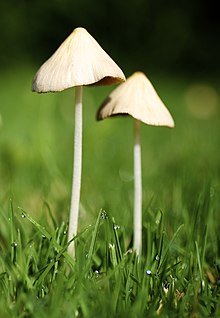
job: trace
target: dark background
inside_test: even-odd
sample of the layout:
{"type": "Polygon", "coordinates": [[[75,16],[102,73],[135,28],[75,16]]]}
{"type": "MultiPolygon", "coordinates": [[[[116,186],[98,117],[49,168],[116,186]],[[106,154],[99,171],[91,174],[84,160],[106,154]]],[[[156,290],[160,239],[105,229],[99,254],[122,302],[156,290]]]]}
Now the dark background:
{"type": "Polygon", "coordinates": [[[129,0],[123,1],[117,0],[80,0],[76,1],[70,0],[5,0],[1,2],[0,15],[1,44],[0,53],[0,63],[1,67],[28,62],[38,65],[48,58],[62,42],[72,31],[77,26],[84,26],[89,32],[125,71],[131,72],[145,68],[159,71],[188,73],[196,76],[217,75],[220,69],[219,57],[220,53],[219,37],[220,33],[219,15],[217,8],[217,2],[197,0],[188,1],[176,0],[163,1],[147,0],[129,0]]]}

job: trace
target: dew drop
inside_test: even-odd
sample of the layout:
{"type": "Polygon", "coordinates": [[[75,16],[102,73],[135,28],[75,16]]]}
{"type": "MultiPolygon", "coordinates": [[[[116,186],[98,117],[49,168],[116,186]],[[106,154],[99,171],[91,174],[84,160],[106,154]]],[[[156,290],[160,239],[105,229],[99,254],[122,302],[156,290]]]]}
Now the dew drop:
{"type": "Polygon", "coordinates": [[[21,217],[24,218],[26,217],[24,213],[22,213],[21,217]]]}
{"type": "Polygon", "coordinates": [[[157,255],[155,259],[157,260],[155,261],[159,261],[160,257],[157,255]]]}
{"type": "Polygon", "coordinates": [[[116,224],[114,226],[114,230],[116,230],[120,229],[120,226],[116,224]]]}
{"type": "Polygon", "coordinates": [[[99,275],[99,271],[97,270],[96,270],[94,272],[96,279],[99,275]]]}
{"type": "Polygon", "coordinates": [[[103,210],[101,213],[101,217],[102,219],[106,219],[107,217],[107,213],[103,210]]]}
{"type": "Polygon", "coordinates": [[[147,271],[146,269],[146,274],[149,275],[153,274],[152,273],[150,269],[148,269],[147,271]]]}

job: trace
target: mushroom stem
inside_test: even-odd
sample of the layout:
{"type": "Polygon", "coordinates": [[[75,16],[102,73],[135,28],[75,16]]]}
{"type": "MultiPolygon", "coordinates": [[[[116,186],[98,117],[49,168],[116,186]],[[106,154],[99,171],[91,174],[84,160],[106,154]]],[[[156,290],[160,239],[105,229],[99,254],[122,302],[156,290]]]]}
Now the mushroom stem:
{"type": "Polygon", "coordinates": [[[140,134],[140,124],[141,124],[139,120],[135,120],[134,127],[134,240],[133,245],[134,249],[139,256],[141,255],[142,243],[142,185],[141,164],[141,155],[140,134]]]}
{"type": "MultiPolygon", "coordinates": [[[[69,222],[68,237],[68,241],[72,239],[77,233],[80,198],[81,181],[82,161],[82,100],[83,86],[75,86],[75,120],[74,143],[74,150],[73,171],[72,188],[70,213],[69,222]]],[[[69,254],[75,257],[75,243],[74,241],[69,244],[68,250],[69,254]]]]}

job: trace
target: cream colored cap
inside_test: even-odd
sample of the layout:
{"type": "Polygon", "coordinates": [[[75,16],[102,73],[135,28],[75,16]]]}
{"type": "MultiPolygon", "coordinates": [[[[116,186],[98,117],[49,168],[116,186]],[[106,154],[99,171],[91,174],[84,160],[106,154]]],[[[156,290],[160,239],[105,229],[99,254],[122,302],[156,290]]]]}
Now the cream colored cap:
{"type": "Polygon", "coordinates": [[[129,77],[126,81],[114,89],[103,103],[100,108],[97,114],[97,119],[101,120],[114,115],[124,114],[128,114],[136,119],[141,121],[146,124],[158,126],[163,126],[174,127],[174,123],[173,119],[168,110],[165,106],[156,92],[153,86],[144,73],[140,72],[136,72],[129,77]]]}
{"type": "Polygon", "coordinates": [[[94,84],[99,85],[109,85],[125,81],[125,76],[119,67],[101,47],[93,37],[83,28],[80,27],[75,29],[56,51],[40,68],[35,76],[33,83],[32,90],[38,92],[52,92],[61,91],[71,87],[77,86],[94,84]]]}

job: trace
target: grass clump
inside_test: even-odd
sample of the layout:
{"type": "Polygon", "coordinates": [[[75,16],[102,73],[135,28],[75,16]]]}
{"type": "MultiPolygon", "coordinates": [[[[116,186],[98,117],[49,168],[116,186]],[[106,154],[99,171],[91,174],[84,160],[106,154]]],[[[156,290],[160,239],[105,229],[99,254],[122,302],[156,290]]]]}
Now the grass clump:
{"type": "Polygon", "coordinates": [[[102,209],[99,213],[96,223],[84,229],[75,239],[77,246],[76,262],[67,253],[67,224],[63,222],[59,224],[49,210],[38,223],[20,207],[14,211],[12,203],[7,211],[1,210],[1,223],[4,229],[1,235],[0,280],[1,288],[1,317],[46,317],[50,315],[54,317],[91,317],[95,316],[104,317],[171,317],[203,317],[218,316],[220,288],[218,279],[220,270],[219,257],[215,248],[218,241],[218,236],[213,220],[216,197],[210,197],[210,188],[204,190],[194,207],[195,217],[186,219],[177,228],[173,228],[170,222],[162,211],[155,211],[152,201],[148,208],[148,213],[144,221],[144,237],[143,256],[139,258],[130,248],[131,240],[126,235],[123,225],[116,224],[114,218],[102,209]]]}

